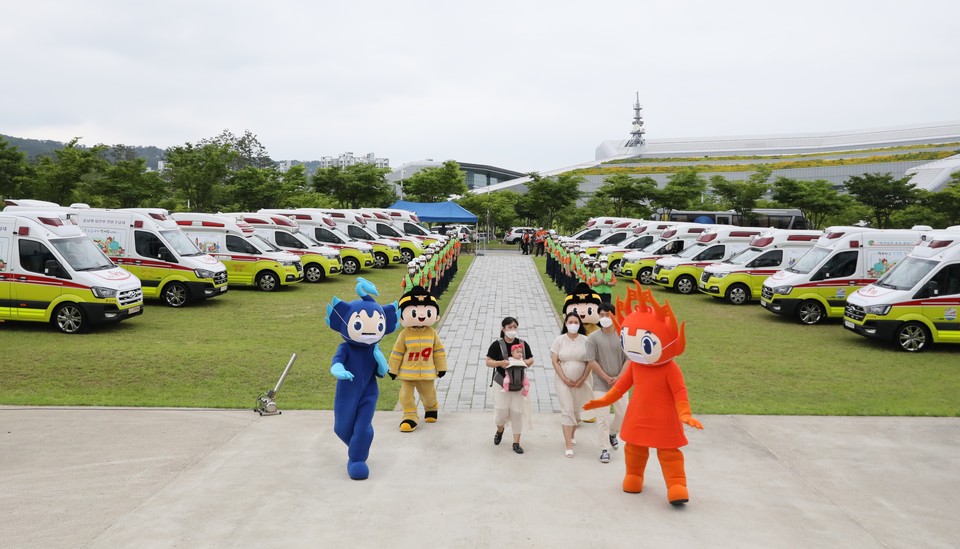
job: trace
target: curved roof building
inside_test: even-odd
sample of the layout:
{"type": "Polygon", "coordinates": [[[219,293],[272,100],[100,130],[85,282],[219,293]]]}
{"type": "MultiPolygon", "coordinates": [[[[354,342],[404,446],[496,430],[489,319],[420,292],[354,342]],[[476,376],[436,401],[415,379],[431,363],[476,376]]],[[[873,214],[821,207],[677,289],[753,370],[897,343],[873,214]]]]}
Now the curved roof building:
{"type": "MultiPolygon", "coordinates": [[[[590,195],[613,173],[627,173],[640,177],[649,176],[663,186],[673,171],[685,166],[695,166],[706,179],[718,174],[730,180],[746,180],[760,163],[768,165],[774,170],[771,179],[781,176],[801,180],[827,180],[839,189],[850,176],[872,173],[889,173],[896,178],[910,176],[917,187],[936,192],[941,190],[960,167],[960,121],[858,130],[795,134],[646,139],[639,104],[634,104],[635,116],[630,138],[606,141],[597,147],[594,161],[542,173],[545,177],[576,170],[587,179],[580,189],[590,195]]],[[[475,190],[475,192],[490,192],[507,189],[525,193],[528,176],[475,190]]]]}

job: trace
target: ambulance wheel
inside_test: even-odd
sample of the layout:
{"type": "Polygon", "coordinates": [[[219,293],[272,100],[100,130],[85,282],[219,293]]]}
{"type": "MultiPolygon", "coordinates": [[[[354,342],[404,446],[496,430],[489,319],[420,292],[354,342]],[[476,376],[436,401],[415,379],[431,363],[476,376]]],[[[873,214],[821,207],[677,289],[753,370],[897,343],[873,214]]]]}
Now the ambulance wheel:
{"type": "Polygon", "coordinates": [[[750,289],[745,284],[734,284],[726,291],[726,300],[733,305],[741,305],[749,301],[751,297],[750,289]]]}
{"type": "Polygon", "coordinates": [[[87,328],[86,316],[82,309],[74,303],[67,302],[60,305],[55,309],[51,318],[52,321],[59,331],[66,334],[73,334],[86,332],[87,328]]]}
{"type": "Polygon", "coordinates": [[[931,337],[930,333],[923,324],[916,322],[908,322],[899,327],[895,334],[895,341],[901,350],[908,352],[919,352],[925,349],[930,345],[931,337]]]}
{"type": "Polygon", "coordinates": [[[267,292],[275,291],[280,286],[280,282],[276,274],[271,271],[265,271],[258,274],[256,278],[256,287],[261,290],[267,292]]]}
{"type": "Polygon", "coordinates": [[[360,270],[360,266],[359,262],[355,259],[351,257],[343,258],[342,265],[342,273],[350,275],[356,274],[360,270]]]}
{"type": "Polygon", "coordinates": [[[161,296],[162,302],[171,307],[177,308],[185,306],[189,303],[190,296],[188,288],[184,285],[178,282],[171,282],[164,287],[161,296]]]}
{"type": "Polygon", "coordinates": [[[413,260],[414,256],[412,252],[408,249],[401,249],[401,258],[403,263],[406,264],[413,260]]]}
{"type": "Polygon", "coordinates": [[[374,253],[375,265],[376,268],[386,268],[389,264],[389,259],[387,255],[381,252],[374,253]]]}
{"type": "Polygon", "coordinates": [[[307,282],[313,283],[322,281],[326,276],[322,267],[315,263],[310,263],[304,267],[304,277],[307,282]]]}
{"type": "Polygon", "coordinates": [[[682,275],[675,281],[674,288],[681,294],[687,295],[693,293],[696,289],[696,280],[692,276],[686,275],[682,275]]]}
{"type": "Polygon", "coordinates": [[[614,261],[610,263],[609,268],[614,274],[619,276],[621,273],[620,274],[620,269],[621,261],[619,260],[614,260],[614,261]]]}
{"type": "Polygon", "coordinates": [[[652,268],[644,268],[639,271],[637,278],[641,284],[649,285],[653,284],[653,279],[652,268]]]}
{"type": "Polygon", "coordinates": [[[818,302],[814,300],[808,300],[801,303],[797,309],[797,318],[802,324],[809,325],[818,324],[826,318],[826,312],[823,306],[818,302]]]}

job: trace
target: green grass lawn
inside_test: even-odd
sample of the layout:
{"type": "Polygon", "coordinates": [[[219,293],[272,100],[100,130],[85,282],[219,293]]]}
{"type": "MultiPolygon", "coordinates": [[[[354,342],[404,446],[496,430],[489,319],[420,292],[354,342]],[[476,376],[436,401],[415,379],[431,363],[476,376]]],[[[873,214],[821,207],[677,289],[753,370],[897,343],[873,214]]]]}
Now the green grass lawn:
{"type": "MultiPolygon", "coordinates": [[[[687,351],[676,360],[683,369],[694,412],[717,414],[958,416],[960,410],[960,345],[941,345],[919,354],[907,354],[887,345],[858,336],[844,329],[838,320],[815,326],[804,326],[764,310],[756,303],[737,307],[703,294],[681,295],[653,285],[653,294],[661,303],[667,298],[680,320],[686,322],[687,351]]],[[[552,300],[558,311],[565,295],[542,274],[552,300]]],[[[627,279],[620,279],[614,298],[625,294],[627,279]]],[[[535,258],[541,274],[544,270],[544,258],[535,258]]]]}
{"type": "MultiPolygon", "coordinates": [[[[232,287],[226,295],[175,310],[148,299],[144,315],[82,335],[63,335],[46,323],[0,323],[3,356],[0,360],[1,404],[30,405],[80,405],[237,408],[252,407],[258,394],[273,388],[293,352],[298,357],[276,399],[281,409],[332,409],[335,381],[329,372],[332,356],[342,339],[325,324],[325,309],[334,295],[346,301],[357,299],[355,276],[340,275],[318,284],[299,283],[269,294],[248,288],[232,287]]],[[[405,269],[398,265],[379,270],[365,270],[361,275],[376,284],[381,296],[376,301],[387,304],[398,299],[405,269]]],[[[459,274],[439,301],[443,313],[474,257],[461,254],[459,274]]],[[[400,385],[387,379],[381,382],[380,409],[393,409],[400,385]]],[[[396,339],[396,331],[380,343],[386,355],[396,339]]]]}
{"type": "MultiPolygon", "coordinates": [[[[319,284],[299,284],[271,294],[234,286],[226,295],[182,309],[171,309],[149,300],[142,316],[80,336],[65,336],[46,324],[0,323],[2,404],[205,407],[239,408],[252,407],[258,394],[274,386],[292,352],[299,356],[276,400],[281,409],[331,409],[335,382],[329,372],[331,356],[342,339],[324,323],[325,308],[334,295],[346,300],[356,299],[354,276],[340,276],[319,284]]],[[[668,297],[679,317],[687,322],[687,351],[677,359],[685,374],[695,413],[834,415],[907,415],[960,416],[960,346],[939,346],[914,356],[852,334],[835,322],[809,328],[772,314],[755,305],[735,307],[701,294],[682,296],[654,286],[653,293],[660,301],[668,297]]],[[[383,270],[366,271],[363,276],[378,285],[381,304],[398,299],[403,268],[396,266],[383,270]]],[[[460,274],[439,302],[444,314],[473,257],[461,255],[460,274]]],[[[396,403],[398,383],[381,381],[380,409],[393,409],[396,403]]],[[[564,297],[551,283],[546,286],[557,307],[564,297]]],[[[393,333],[380,344],[387,353],[397,336],[393,333]]],[[[544,259],[535,257],[542,273],[544,259]]],[[[624,280],[616,290],[625,293],[624,280]]]]}

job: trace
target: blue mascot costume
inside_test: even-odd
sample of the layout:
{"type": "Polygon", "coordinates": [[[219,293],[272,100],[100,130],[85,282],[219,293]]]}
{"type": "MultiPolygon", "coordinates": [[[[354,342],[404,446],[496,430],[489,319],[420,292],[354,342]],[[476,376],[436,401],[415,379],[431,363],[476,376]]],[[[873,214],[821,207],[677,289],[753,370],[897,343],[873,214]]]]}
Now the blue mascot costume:
{"type": "Polygon", "coordinates": [[[346,303],[334,296],[332,304],[327,305],[326,322],[330,328],[340,333],[344,340],[339,346],[332,360],[331,374],[338,379],[334,403],[334,432],[348,447],[348,459],[347,470],[350,477],[356,480],[366,479],[370,473],[366,463],[374,434],[372,422],[379,394],[376,377],[382,377],[388,372],[388,363],[377,345],[382,338],[396,329],[398,321],[396,302],[382,307],[369,294],[379,295],[375,285],[358,276],[356,290],[361,299],[346,303]]]}

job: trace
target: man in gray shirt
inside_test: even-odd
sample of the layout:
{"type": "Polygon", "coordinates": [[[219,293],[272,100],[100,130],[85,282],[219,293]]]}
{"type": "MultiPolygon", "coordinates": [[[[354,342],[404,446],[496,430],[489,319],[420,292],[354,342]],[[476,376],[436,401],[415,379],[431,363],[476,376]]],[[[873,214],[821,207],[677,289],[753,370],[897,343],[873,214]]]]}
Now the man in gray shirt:
{"type": "MultiPolygon", "coordinates": [[[[595,398],[599,398],[606,394],[617,380],[629,361],[620,344],[620,338],[613,325],[614,307],[608,303],[599,304],[600,328],[588,336],[586,348],[587,367],[593,372],[593,390],[595,398]]],[[[614,413],[613,422],[609,421],[609,411],[601,409],[597,414],[597,424],[601,448],[600,462],[607,464],[610,460],[610,450],[618,448],[618,434],[627,406],[627,398],[622,398],[613,403],[614,413]]]]}

